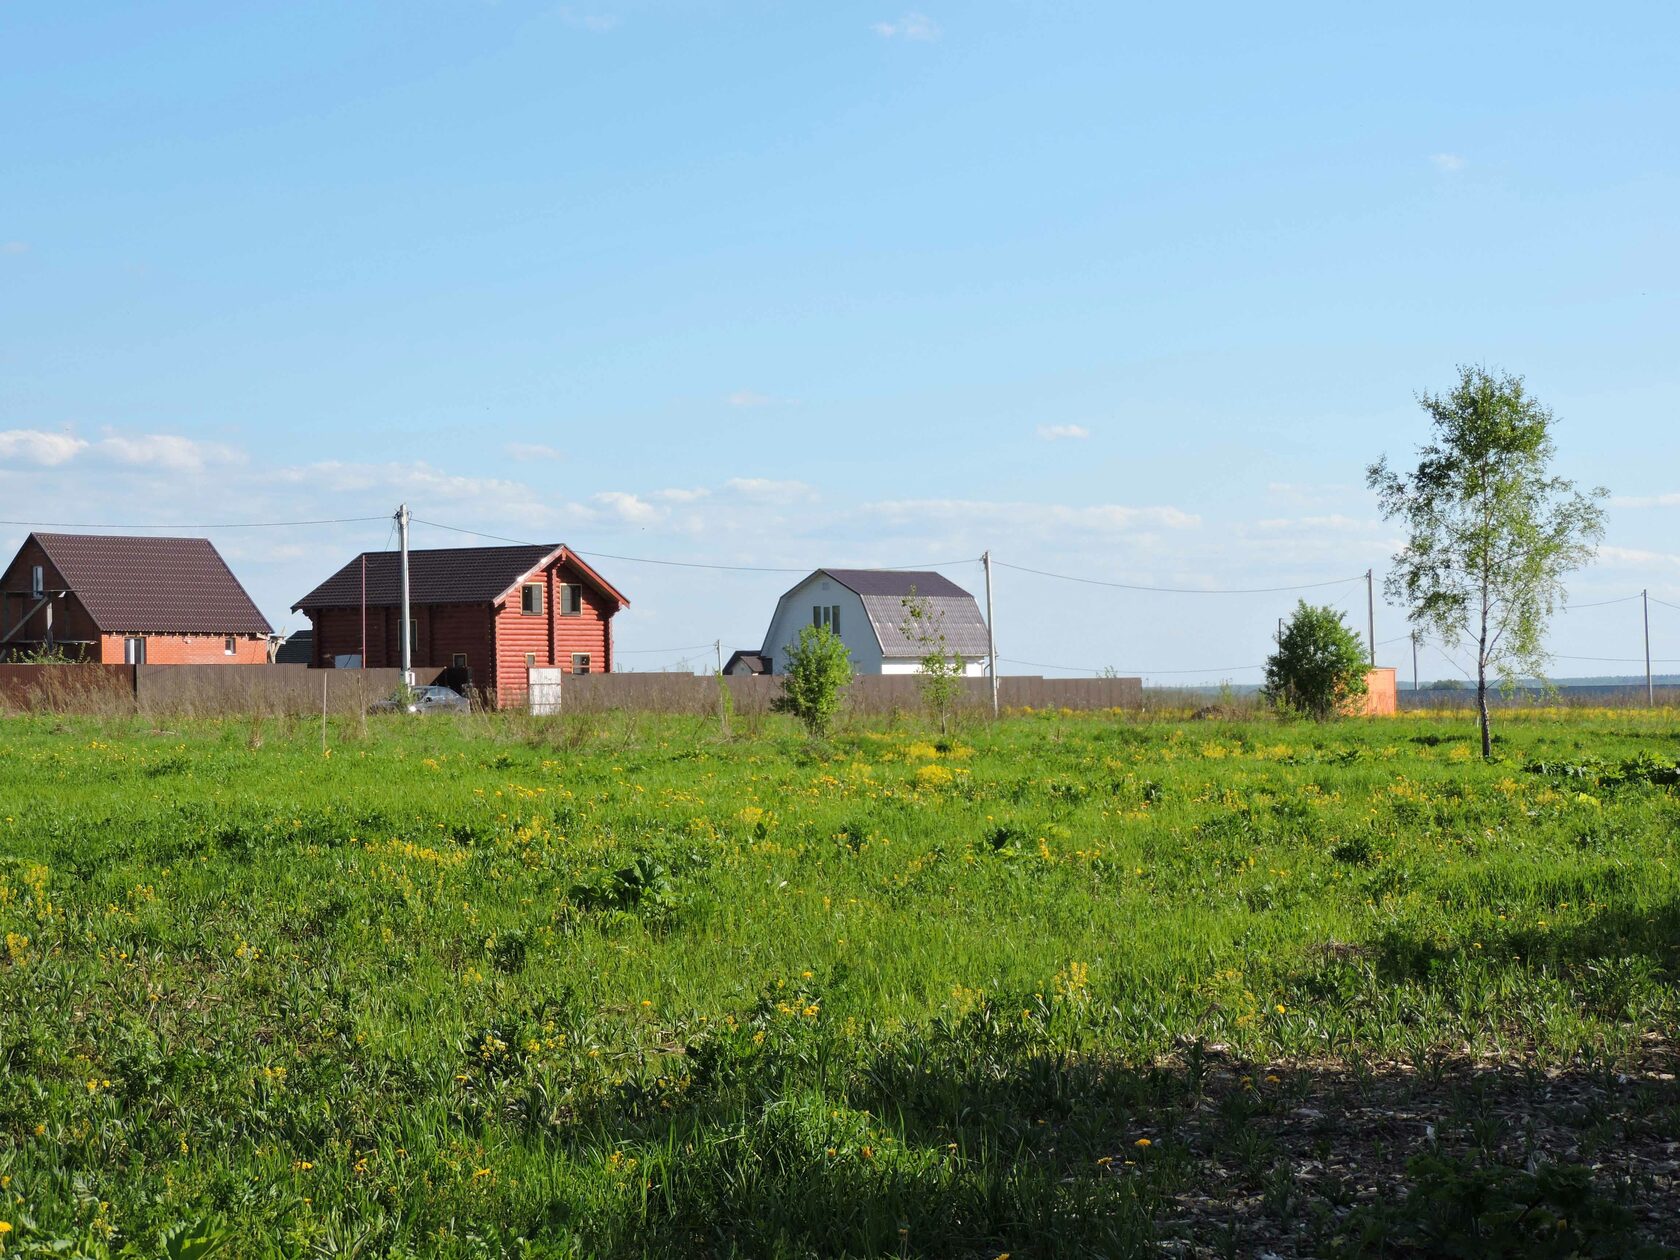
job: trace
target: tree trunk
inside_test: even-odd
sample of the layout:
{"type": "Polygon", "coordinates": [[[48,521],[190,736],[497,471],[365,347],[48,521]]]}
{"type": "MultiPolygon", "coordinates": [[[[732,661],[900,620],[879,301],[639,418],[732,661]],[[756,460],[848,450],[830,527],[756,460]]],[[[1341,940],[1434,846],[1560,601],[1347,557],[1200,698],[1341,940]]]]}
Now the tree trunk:
{"type": "Polygon", "coordinates": [[[1478,666],[1477,706],[1483,760],[1491,758],[1491,741],[1485,665],[1478,666]]]}

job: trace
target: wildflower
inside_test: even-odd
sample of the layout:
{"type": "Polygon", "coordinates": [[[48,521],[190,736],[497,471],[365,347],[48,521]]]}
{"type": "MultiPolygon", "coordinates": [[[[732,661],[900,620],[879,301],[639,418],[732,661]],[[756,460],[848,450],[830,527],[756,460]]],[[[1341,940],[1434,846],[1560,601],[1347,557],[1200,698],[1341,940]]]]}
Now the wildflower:
{"type": "Polygon", "coordinates": [[[1145,1138],[1138,1138],[1133,1145],[1138,1148],[1148,1148],[1153,1145],[1151,1139],[1145,1138]]]}
{"type": "Polygon", "coordinates": [[[874,1159],[874,1149],[870,1146],[866,1145],[860,1149],[862,1157],[866,1159],[874,1159]]]}
{"type": "Polygon", "coordinates": [[[294,1169],[298,1171],[311,1171],[315,1166],[312,1162],[300,1159],[293,1162],[294,1169]]]}
{"type": "Polygon", "coordinates": [[[1275,1008],[1277,1014],[1282,1015],[1286,1013],[1286,1007],[1284,1004],[1278,1003],[1275,1008]]]}
{"type": "Polygon", "coordinates": [[[0,1237],[13,1231],[13,1227],[8,1221],[0,1220],[0,1237]]]}

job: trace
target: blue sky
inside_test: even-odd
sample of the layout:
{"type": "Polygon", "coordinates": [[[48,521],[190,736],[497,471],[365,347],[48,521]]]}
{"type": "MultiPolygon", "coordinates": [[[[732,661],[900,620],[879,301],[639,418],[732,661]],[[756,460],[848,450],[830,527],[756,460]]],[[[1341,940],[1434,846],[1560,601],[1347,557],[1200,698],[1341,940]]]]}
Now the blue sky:
{"type": "MultiPolygon", "coordinates": [[[[948,575],[975,584],[979,551],[1028,567],[1143,585],[1248,588],[1382,571],[1398,540],[1361,484],[1364,465],[1424,438],[1414,392],[1446,387],[1464,360],[1518,371],[1560,417],[1560,471],[1615,493],[1601,561],[1573,584],[1579,603],[1640,590],[1680,605],[1680,164],[1679,12],[1666,5],[1295,6],[1002,3],[451,3],[8,7],[0,11],[0,518],[130,525],[385,516],[404,498],[423,520],[622,555],[770,567],[958,561],[948,575]]],[[[1000,656],[1013,660],[1250,682],[1289,595],[1168,597],[998,572],[1000,656]]],[[[617,628],[627,664],[669,666],[693,643],[756,646],[788,574],[721,573],[600,560],[634,601],[617,628]]],[[[211,533],[278,626],[293,598],[389,530],[376,523],[211,533]]],[[[1637,604],[1562,617],[1553,644],[1565,656],[1638,656],[1637,604]]],[[[1657,656],[1680,658],[1680,610],[1652,609],[1657,656]]],[[[1362,585],[1322,592],[1363,617],[1362,585]]],[[[1399,612],[1379,609],[1379,641],[1406,633],[1399,612]]],[[[416,546],[470,541],[421,526],[416,546]]],[[[1623,668],[1563,659],[1560,674],[1623,668]]],[[[1426,650],[1426,677],[1454,671],[1426,650]]],[[[0,524],[6,550],[27,531],[0,524]]]]}

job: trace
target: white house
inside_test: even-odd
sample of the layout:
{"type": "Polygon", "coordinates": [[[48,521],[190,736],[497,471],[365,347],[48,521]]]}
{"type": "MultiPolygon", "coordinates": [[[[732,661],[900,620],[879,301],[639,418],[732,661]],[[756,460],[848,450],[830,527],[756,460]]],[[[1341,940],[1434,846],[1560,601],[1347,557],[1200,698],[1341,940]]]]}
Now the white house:
{"type": "Polygon", "coordinates": [[[825,626],[839,636],[851,654],[854,672],[861,674],[914,674],[929,649],[904,629],[909,617],[904,600],[913,596],[926,602],[930,617],[930,633],[941,634],[952,657],[961,657],[967,676],[983,676],[988,648],[987,627],[973,596],[938,573],[926,571],[819,569],[787,592],[779,600],[760,653],[736,653],[727,672],[776,674],[785,671],[786,654],[806,625],[825,626]]]}

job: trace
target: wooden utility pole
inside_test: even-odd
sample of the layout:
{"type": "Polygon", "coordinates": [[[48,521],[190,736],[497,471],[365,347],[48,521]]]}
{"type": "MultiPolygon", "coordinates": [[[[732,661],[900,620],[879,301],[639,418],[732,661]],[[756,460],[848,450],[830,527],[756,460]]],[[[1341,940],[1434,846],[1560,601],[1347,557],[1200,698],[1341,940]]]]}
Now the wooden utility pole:
{"type": "Polygon", "coordinates": [[[992,570],[989,549],[981,555],[985,578],[986,608],[986,619],[988,635],[988,668],[992,715],[995,721],[999,715],[999,690],[993,609],[992,570]]]}
{"type": "Polygon", "coordinates": [[[1374,581],[1373,570],[1368,568],[1366,575],[1368,600],[1368,639],[1370,659],[1370,663],[1374,668],[1376,664],[1376,645],[1374,625],[1374,581]]]}
{"type": "Polygon", "coordinates": [[[1411,640],[1414,674],[1414,693],[1418,692],[1419,688],[1418,661],[1418,635],[1415,628],[1411,635],[1411,640]]]}
{"type": "Polygon", "coordinates": [[[399,634],[401,645],[400,658],[404,687],[413,686],[412,654],[409,565],[409,527],[410,514],[405,504],[401,504],[396,514],[400,540],[400,588],[401,604],[399,634]]]}
{"type": "Polygon", "coordinates": [[[1641,591],[1643,610],[1645,660],[1646,666],[1648,707],[1654,707],[1654,682],[1652,668],[1649,628],[1649,608],[1648,589],[1641,591]]]}

